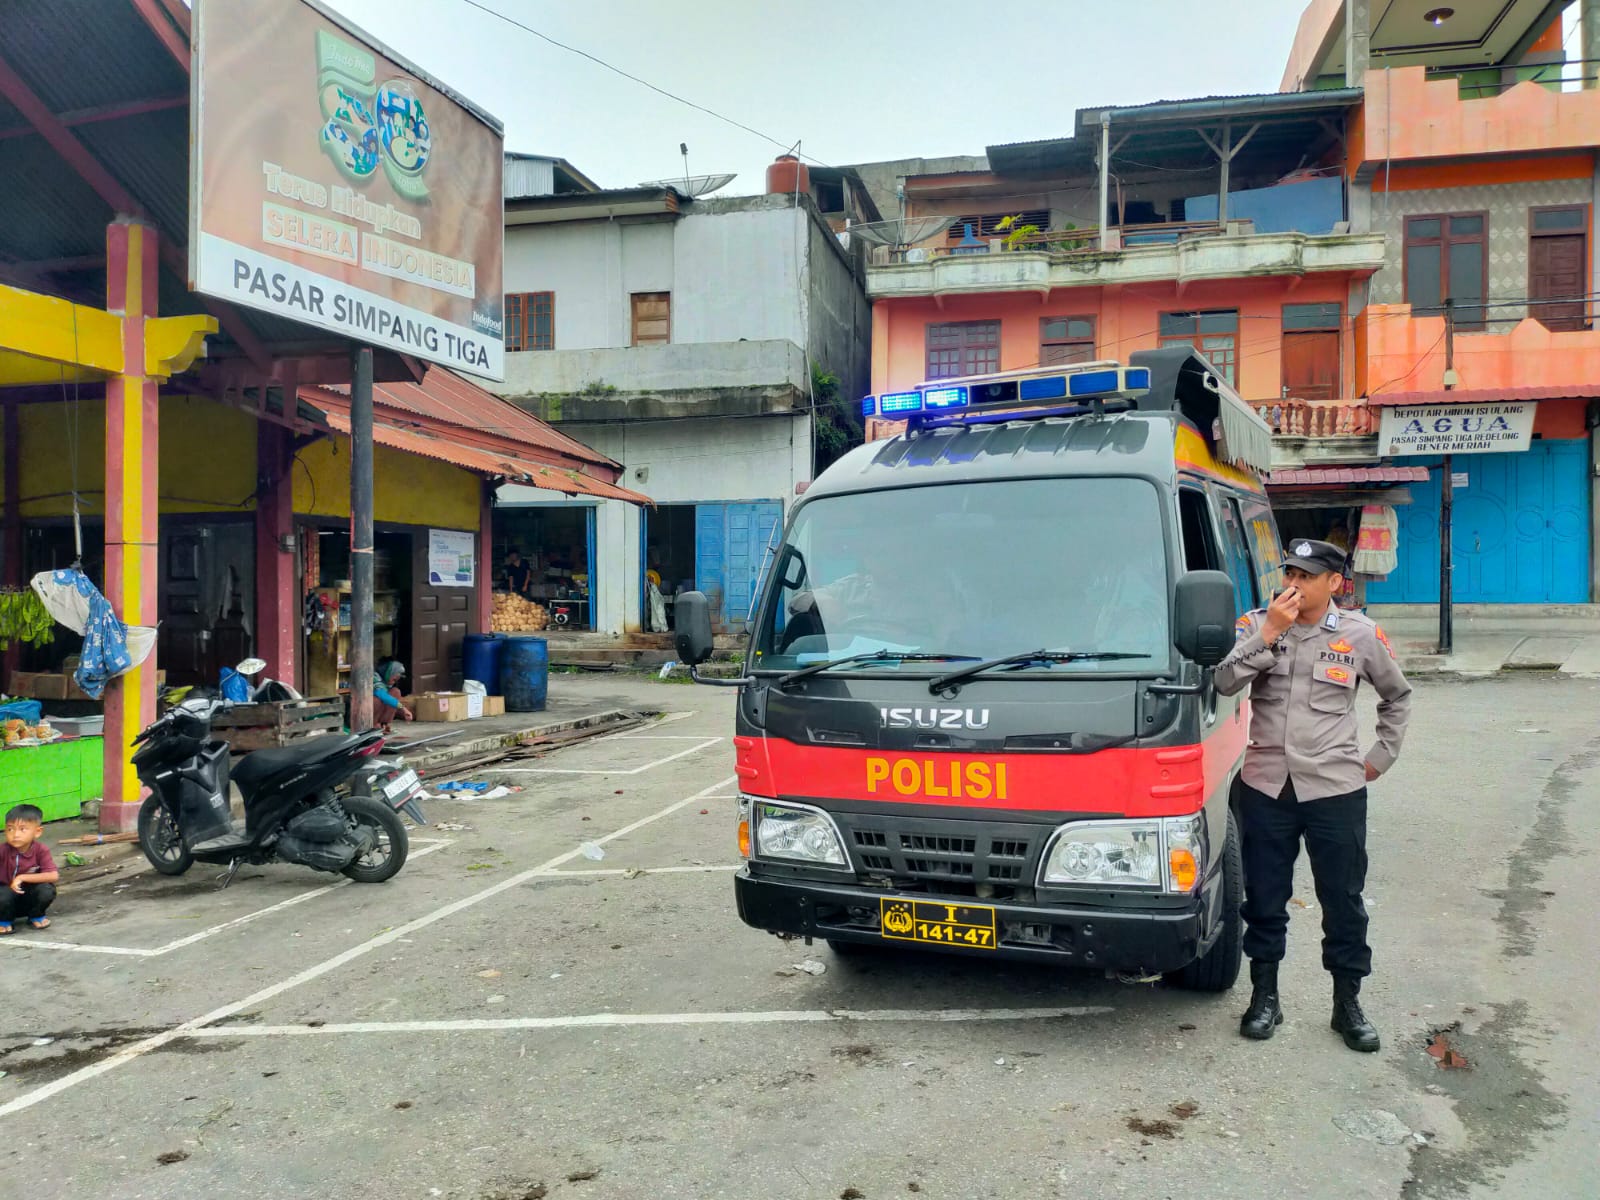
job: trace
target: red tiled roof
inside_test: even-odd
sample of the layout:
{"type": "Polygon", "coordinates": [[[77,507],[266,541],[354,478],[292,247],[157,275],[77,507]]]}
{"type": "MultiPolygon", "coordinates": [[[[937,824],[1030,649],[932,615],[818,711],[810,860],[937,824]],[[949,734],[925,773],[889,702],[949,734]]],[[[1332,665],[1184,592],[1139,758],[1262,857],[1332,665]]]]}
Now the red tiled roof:
{"type": "MultiPolygon", "coordinates": [[[[397,420],[390,413],[374,412],[373,442],[396,450],[446,462],[481,474],[567,494],[619,500],[640,505],[654,504],[648,497],[579,471],[576,465],[544,460],[551,456],[508,438],[479,435],[470,443],[460,440],[457,427],[423,417],[397,420]]],[[[350,433],[349,397],[330,389],[302,388],[302,396],[326,413],[329,426],[341,433],[350,433]]]]}
{"type": "Polygon", "coordinates": [[[1600,396],[1600,384],[1587,385],[1532,386],[1492,389],[1439,390],[1373,394],[1366,402],[1372,406],[1421,405],[1522,402],[1563,399],[1586,399],[1600,396]]]}
{"type": "Polygon", "coordinates": [[[1272,472],[1267,481],[1270,486],[1292,486],[1426,482],[1429,476],[1427,468],[1419,466],[1380,466],[1376,467],[1332,467],[1277,470],[1272,472]]]}
{"type": "MultiPolygon", "coordinates": [[[[527,411],[447,369],[429,365],[420,384],[388,382],[374,384],[374,406],[412,414],[460,429],[468,442],[486,439],[491,450],[495,441],[510,441],[521,445],[538,461],[558,461],[612,482],[621,476],[620,465],[559,431],[527,411]]],[[[348,387],[315,388],[324,398],[331,392],[347,398],[348,387]]],[[[318,404],[316,397],[304,396],[311,404],[318,404]]]]}

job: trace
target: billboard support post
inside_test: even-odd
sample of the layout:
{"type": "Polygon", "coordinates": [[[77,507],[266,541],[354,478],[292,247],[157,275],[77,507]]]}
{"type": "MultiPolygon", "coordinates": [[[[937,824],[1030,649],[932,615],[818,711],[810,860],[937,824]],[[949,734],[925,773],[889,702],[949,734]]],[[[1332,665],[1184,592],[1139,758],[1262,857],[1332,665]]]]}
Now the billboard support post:
{"type": "Polygon", "coordinates": [[[351,503],[352,525],[351,567],[351,690],[350,729],[361,733],[373,727],[374,699],[374,510],[373,487],[373,351],[365,346],[354,349],[351,394],[351,503]]]}

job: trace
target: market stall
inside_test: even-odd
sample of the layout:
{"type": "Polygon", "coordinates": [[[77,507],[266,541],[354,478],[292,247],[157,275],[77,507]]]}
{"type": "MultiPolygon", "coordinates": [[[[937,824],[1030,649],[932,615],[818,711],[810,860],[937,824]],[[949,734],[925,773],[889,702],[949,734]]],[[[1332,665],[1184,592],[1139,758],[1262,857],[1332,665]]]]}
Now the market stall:
{"type": "Polygon", "coordinates": [[[1330,542],[1343,548],[1348,556],[1344,591],[1334,598],[1341,608],[1365,608],[1367,584],[1385,579],[1396,568],[1399,538],[1397,509],[1412,503],[1408,484],[1427,480],[1426,471],[1415,467],[1373,466],[1303,468],[1273,471],[1268,480],[1268,492],[1284,546],[1304,538],[1330,542]]]}

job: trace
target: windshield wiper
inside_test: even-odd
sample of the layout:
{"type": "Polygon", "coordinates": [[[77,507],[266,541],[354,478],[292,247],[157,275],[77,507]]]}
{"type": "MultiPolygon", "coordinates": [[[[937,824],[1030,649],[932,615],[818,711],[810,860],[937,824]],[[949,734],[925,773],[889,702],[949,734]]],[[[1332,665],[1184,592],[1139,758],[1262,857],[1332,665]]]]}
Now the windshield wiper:
{"type": "Polygon", "coordinates": [[[847,656],[810,665],[778,676],[774,682],[779,686],[784,686],[794,681],[825,672],[837,667],[866,662],[909,661],[947,661],[972,659],[976,656],[938,653],[904,652],[881,649],[847,656]]]}
{"type": "Polygon", "coordinates": [[[934,678],[928,684],[930,692],[937,694],[956,684],[992,670],[1037,662],[1060,663],[1148,658],[1145,653],[1118,651],[1053,651],[1041,649],[977,663],[934,678]]]}

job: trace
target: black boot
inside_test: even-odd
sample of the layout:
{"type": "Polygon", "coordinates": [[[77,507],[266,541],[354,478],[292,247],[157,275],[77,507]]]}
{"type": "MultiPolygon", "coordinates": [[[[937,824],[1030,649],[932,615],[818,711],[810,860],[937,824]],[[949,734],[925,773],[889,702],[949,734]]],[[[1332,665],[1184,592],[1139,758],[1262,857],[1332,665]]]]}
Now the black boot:
{"type": "Polygon", "coordinates": [[[1334,976],[1334,998],[1331,1028],[1341,1034],[1346,1045],[1353,1050],[1364,1052],[1377,1052],[1380,1048],[1380,1038],[1377,1030],[1364,1014],[1358,1000],[1360,980],[1356,978],[1334,976]]]}
{"type": "Polygon", "coordinates": [[[1284,1019],[1279,1000],[1277,983],[1278,963],[1251,960],[1250,968],[1253,991],[1248,1009],[1241,1019],[1240,1030],[1241,1036],[1256,1040],[1265,1040],[1272,1037],[1276,1028],[1284,1019]]]}

